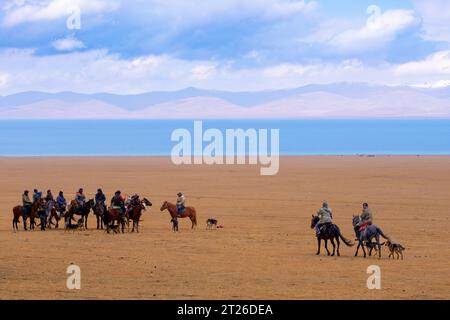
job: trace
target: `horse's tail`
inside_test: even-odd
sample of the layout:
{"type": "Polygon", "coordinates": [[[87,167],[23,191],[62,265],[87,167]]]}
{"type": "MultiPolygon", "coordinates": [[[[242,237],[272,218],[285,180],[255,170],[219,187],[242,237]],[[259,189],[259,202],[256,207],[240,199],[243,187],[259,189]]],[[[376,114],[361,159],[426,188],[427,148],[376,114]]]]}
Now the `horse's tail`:
{"type": "Polygon", "coordinates": [[[389,236],[384,234],[382,230],[377,225],[376,228],[377,233],[378,233],[385,239],[389,241],[391,241],[390,237],[389,236]]]}
{"type": "Polygon", "coordinates": [[[336,226],[336,228],[339,238],[348,246],[352,246],[355,244],[350,240],[345,238],[342,234],[338,226],[336,226]]]}

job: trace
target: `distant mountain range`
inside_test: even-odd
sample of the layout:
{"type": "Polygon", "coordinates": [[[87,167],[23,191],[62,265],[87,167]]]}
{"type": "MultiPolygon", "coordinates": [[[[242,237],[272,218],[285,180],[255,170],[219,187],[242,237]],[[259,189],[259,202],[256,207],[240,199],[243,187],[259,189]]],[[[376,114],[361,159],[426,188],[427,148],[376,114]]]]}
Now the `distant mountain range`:
{"type": "Polygon", "coordinates": [[[81,94],[70,92],[51,93],[37,92],[26,92],[0,97],[0,119],[262,119],[285,118],[289,119],[328,118],[334,119],[341,118],[450,118],[450,88],[417,88],[402,86],[394,87],[349,83],[339,83],[326,85],[309,85],[293,89],[255,92],[229,92],[191,88],[170,92],[158,91],[132,95],[123,95],[103,93],[91,94],[81,94]]]}

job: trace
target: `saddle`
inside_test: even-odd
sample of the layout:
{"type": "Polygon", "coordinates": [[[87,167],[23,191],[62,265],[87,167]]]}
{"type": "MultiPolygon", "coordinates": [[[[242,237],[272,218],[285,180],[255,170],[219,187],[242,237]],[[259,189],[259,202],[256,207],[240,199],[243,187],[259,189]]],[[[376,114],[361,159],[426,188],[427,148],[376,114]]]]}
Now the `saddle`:
{"type": "Polygon", "coordinates": [[[360,226],[359,231],[362,232],[363,231],[368,227],[369,223],[365,222],[367,223],[364,223],[360,226]]]}

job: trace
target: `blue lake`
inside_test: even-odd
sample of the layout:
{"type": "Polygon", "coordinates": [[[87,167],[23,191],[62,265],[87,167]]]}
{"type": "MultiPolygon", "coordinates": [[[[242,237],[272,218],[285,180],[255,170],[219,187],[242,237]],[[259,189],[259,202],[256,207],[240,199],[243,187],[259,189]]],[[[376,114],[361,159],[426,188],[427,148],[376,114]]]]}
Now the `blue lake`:
{"type": "MultiPolygon", "coordinates": [[[[450,120],[245,120],[204,120],[203,129],[216,128],[225,133],[225,129],[279,129],[280,137],[280,155],[336,155],[369,154],[380,155],[384,154],[401,155],[450,155],[450,120]]],[[[0,156],[156,156],[169,155],[176,142],[171,141],[171,134],[175,129],[184,128],[193,132],[194,122],[186,120],[180,121],[163,120],[121,121],[94,120],[54,121],[20,121],[0,120],[0,156]]]]}

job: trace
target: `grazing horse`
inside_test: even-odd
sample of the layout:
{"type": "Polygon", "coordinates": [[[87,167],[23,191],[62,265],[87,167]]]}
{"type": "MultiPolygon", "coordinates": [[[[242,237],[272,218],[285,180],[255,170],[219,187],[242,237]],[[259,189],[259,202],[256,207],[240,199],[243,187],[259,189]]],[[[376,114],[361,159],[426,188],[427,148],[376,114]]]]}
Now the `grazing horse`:
{"type": "Polygon", "coordinates": [[[77,204],[75,200],[72,200],[69,210],[64,215],[66,223],[67,223],[68,219],[69,221],[74,220],[73,215],[79,215],[83,218],[84,222],[84,225],[85,229],[88,229],[87,224],[88,216],[90,212],[94,205],[94,201],[95,200],[91,199],[85,203],[80,207],[77,204]]]}
{"type": "Polygon", "coordinates": [[[367,246],[371,249],[373,248],[372,239],[375,238],[376,242],[376,246],[378,253],[378,258],[381,259],[381,253],[380,234],[385,240],[390,240],[389,237],[384,234],[380,228],[373,224],[368,225],[365,229],[361,232],[359,224],[361,220],[360,216],[356,215],[357,216],[353,215],[352,222],[354,229],[356,237],[358,241],[357,250],[356,248],[355,256],[357,256],[360,247],[362,248],[364,255],[364,259],[366,256],[366,252],[364,247],[367,246]]]}
{"type": "Polygon", "coordinates": [[[93,210],[97,220],[97,229],[103,229],[104,217],[105,211],[106,213],[106,208],[103,202],[97,202],[94,207],[93,210]]]}
{"type": "Polygon", "coordinates": [[[24,218],[23,221],[24,230],[28,230],[26,222],[29,217],[30,219],[30,230],[34,230],[35,224],[35,219],[39,218],[38,212],[38,208],[43,206],[44,204],[44,200],[42,199],[37,202],[33,203],[31,207],[31,212],[23,217],[23,210],[23,206],[19,205],[14,207],[12,211],[13,211],[13,230],[18,230],[18,224],[20,217],[24,218]]]}
{"type": "MultiPolygon", "coordinates": [[[[332,252],[331,256],[334,256],[336,251],[336,246],[334,240],[336,240],[337,246],[337,256],[340,256],[340,252],[339,250],[340,246],[340,242],[339,238],[348,246],[353,246],[353,243],[342,235],[338,226],[330,223],[331,224],[324,224],[321,228],[320,234],[317,237],[318,245],[318,249],[316,254],[318,255],[320,254],[321,242],[322,238],[325,242],[325,248],[329,256],[330,254],[327,245],[329,239],[332,244],[333,248],[333,252],[332,252]]],[[[311,229],[315,228],[320,219],[318,216],[312,215],[311,224],[311,229]]]]}
{"type": "Polygon", "coordinates": [[[167,201],[165,201],[162,206],[161,205],[160,211],[168,210],[172,218],[172,219],[189,217],[191,221],[192,225],[192,229],[197,225],[196,210],[192,207],[185,207],[185,208],[184,212],[177,216],[178,211],[176,205],[173,204],[167,201]]]}
{"type": "Polygon", "coordinates": [[[129,224],[129,222],[130,218],[133,222],[133,225],[132,232],[134,232],[136,226],[136,232],[139,232],[139,221],[143,210],[146,210],[146,206],[152,206],[152,204],[148,199],[144,198],[138,203],[140,204],[136,205],[131,205],[127,212],[128,215],[127,220],[127,224],[129,224]]]}

